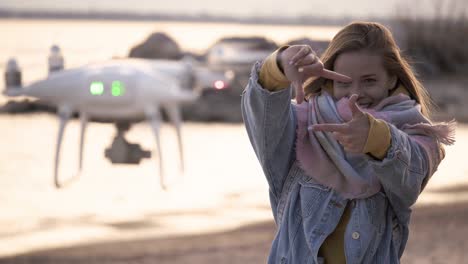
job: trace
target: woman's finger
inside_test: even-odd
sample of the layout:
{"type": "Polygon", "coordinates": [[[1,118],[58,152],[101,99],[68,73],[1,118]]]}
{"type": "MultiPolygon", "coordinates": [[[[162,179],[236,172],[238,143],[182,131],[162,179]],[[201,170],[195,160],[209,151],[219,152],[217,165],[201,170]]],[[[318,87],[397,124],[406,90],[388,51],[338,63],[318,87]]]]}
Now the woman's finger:
{"type": "Polygon", "coordinates": [[[342,74],[326,69],[324,69],[320,75],[320,76],[325,78],[342,82],[351,82],[352,80],[352,78],[342,74]]]}
{"type": "Polygon", "coordinates": [[[346,142],[342,135],[343,135],[342,133],[338,132],[334,131],[336,132],[332,132],[333,136],[335,139],[336,140],[342,145],[345,143],[346,143],[346,142]]]}
{"type": "Polygon", "coordinates": [[[354,94],[350,97],[349,102],[349,107],[351,111],[353,119],[358,118],[366,114],[364,114],[364,113],[357,104],[358,95],[356,94],[354,94]]]}
{"type": "Polygon", "coordinates": [[[310,53],[312,49],[308,46],[304,45],[305,46],[302,46],[300,50],[290,59],[289,64],[292,65],[293,65],[298,61],[309,54],[310,53]]]}
{"type": "Polygon", "coordinates": [[[332,132],[339,132],[344,133],[348,132],[348,125],[346,124],[330,124],[326,123],[328,124],[317,124],[311,125],[313,131],[332,132]]]}
{"type": "Polygon", "coordinates": [[[342,133],[339,133],[340,135],[339,139],[342,143],[347,145],[351,145],[353,144],[353,140],[351,139],[347,133],[346,134],[342,133]]]}
{"type": "Polygon", "coordinates": [[[345,151],[349,153],[360,153],[362,152],[357,146],[353,145],[352,146],[348,145],[346,146],[344,146],[345,151]]]}
{"type": "Polygon", "coordinates": [[[298,67],[310,65],[316,63],[318,61],[318,57],[312,53],[311,53],[306,56],[298,60],[294,65],[294,66],[298,67]]]}
{"type": "Polygon", "coordinates": [[[295,89],[296,99],[297,104],[301,104],[303,102],[304,96],[304,92],[302,86],[302,82],[298,81],[292,82],[295,89]]]}
{"type": "Polygon", "coordinates": [[[318,59],[317,60],[315,63],[304,66],[299,67],[299,68],[303,68],[303,72],[304,71],[306,76],[310,77],[315,76],[321,76],[322,73],[324,69],[323,63],[318,59]]]}

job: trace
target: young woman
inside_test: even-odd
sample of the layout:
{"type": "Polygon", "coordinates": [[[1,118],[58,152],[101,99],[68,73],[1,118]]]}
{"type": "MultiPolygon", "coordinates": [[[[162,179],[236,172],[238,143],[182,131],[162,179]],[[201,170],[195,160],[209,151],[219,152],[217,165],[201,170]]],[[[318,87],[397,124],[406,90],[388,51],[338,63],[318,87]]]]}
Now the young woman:
{"type": "Polygon", "coordinates": [[[453,144],[454,123],[434,123],[429,120],[430,102],[427,92],[415,76],[407,62],[402,56],[389,30],[379,23],[357,22],[344,27],[333,39],[320,60],[308,45],[282,47],[269,56],[264,62],[255,64],[248,84],[242,97],[242,112],[249,137],[268,181],[271,205],[277,229],[269,257],[268,263],[380,263],[399,263],[408,238],[408,228],[412,206],[444,156],[443,144],[453,144]],[[291,85],[295,90],[297,103],[291,102],[291,85]]]}

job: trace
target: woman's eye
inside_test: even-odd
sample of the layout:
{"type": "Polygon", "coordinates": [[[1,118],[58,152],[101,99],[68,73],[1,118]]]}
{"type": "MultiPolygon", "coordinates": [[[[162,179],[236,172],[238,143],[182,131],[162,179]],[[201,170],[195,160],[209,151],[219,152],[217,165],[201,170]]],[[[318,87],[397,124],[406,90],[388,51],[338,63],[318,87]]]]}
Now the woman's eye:
{"type": "Polygon", "coordinates": [[[363,82],[367,84],[371,84],[376,82],[376,79],[368,78],[369,79],[364,79],[364,81],[363,82]]]}
{"type": "Polygon", "coordinates": [[[336,85],[339,87],[347,87],[351,84],[349,83],[336,81],[336,85]]]}

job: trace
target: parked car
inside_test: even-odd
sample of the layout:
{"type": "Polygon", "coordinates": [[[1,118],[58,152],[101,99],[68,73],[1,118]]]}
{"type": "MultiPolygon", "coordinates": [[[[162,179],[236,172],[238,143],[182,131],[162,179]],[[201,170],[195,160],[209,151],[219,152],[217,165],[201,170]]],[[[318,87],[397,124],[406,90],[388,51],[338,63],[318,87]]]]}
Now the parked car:
{"type": "Polygon", "coordinates": [[[262,60],[277,48],[277,44],[263,37],[232,37],[228,38],[223,38],[218,41],[209,48],[206,55],[207,63],[211,69],[227,69],[236,71],[241,70],[245,70],[245,67],[250,68],[254,62],[262,60]]]}
{"type": "Polygon", "coordinates": [[[187,106],[184,110],[185,116],[188,120],[207,121],[237,122],[241,122],[242,118],[240,108],[240,96],[244,88],[247,83],[252,65],[257,61],[261,61],[278,47],[275,43],[263,37],[230,37],[220,39],[210,47],[204,55],[206,66],[207,76],[219,76],[215,82],[210,82],[210,77],[203,81],[199,78],[200,97],[194,105],[187,106]],[[220,81],[223,75],[226,82],[220,81]]]}

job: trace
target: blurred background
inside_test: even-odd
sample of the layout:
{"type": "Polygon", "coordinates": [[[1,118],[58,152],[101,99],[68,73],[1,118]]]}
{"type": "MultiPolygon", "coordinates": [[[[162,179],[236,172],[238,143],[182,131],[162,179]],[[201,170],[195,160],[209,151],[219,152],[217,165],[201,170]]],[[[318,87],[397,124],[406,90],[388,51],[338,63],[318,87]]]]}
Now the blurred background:
{"type": "MultiPolygon", "coordinates": [[[[465,263],[468,249],[468,167],[464,151],[468,144],[468,83],[468,4],[465,0],[389,1],[320,1],[221,1],[97,0],[91,1],[39,0],[33,1],[1,0],[0,5],[0,71],[6,75],[9,59],[15,58],[23,85],[47,77],[51,55],[61,55],[66,70],[96,62],[121,58],[165,59],[188,62],[229,77],[226,83],[200,82],[195,88],[201,97],[183,107],[183,141],[186,159],[185,174],[178,172],[176,138],[171,127],[163,124],[161,134],[170,185],[165,192],[159,186],[157,163],[151,158],[137,165],[113,165],[102,155],[116,131],[107,123],[90,123],[84,154],[84,169],[79,180],[64,189],[56,190],[52,184],[54,150],[58,128],[55,105],[25,97],[11,99],[0,94],[0,219],[0,263],[265,263],[275,230],[268,199],[267,185],[243,127],[240,111],[240,95],[247,82],[251,66],[283,44],[308,43],[320,54],[341,27],[355,20],[378,21],[391,28],[403,53],[407,56],[437,105],[435,120],[458,120],[457,143],[446,148],[446,157],[415,206],[410,229],[411,235],[402,263],[465,263]]],[[[79,120],[73,119],[64,138],[61,171],[66,174],[75,169],[78,150],[79,120]]],[[[128,133],[129,140],[137,141],[148,149],[154,149],[154,140],[148,125],[143,122],[134,125],[128,133]]]]}

